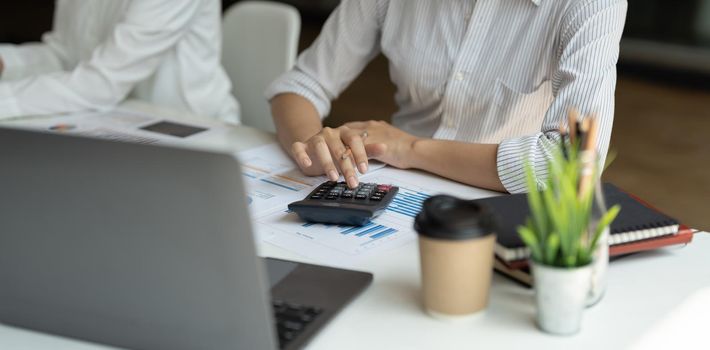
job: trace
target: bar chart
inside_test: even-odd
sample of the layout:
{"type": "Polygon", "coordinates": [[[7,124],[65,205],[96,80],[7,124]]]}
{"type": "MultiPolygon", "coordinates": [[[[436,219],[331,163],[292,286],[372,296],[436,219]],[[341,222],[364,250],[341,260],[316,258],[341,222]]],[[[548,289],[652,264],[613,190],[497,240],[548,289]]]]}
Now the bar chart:
{"type": "Polygon", "coordinates": [[[324,224],[307,223],[300,225],[305,228],[316,226],[323,226],[323,228],[329,229],[338,230],[340,235],[348,235],[358,237],[365,237],[374,240],[380,239],[389,236],[398,232],[398,230],[383,224],[379,224],[373,221],[366,225],[362,226],[332,225],[324,224]]]}
{"type": "Polygon", "coordinates": [[[368,172],[359,178],[363,182],[394,185],[399,188],[398,193],[385,211],[365,226],[360,227],[303,223],[297,215],[286,210],[288,203],[302,199],[319,184],[328,179],[324,177],[305,177],[278,144],[271,144],[238,153],[243,166],[244,178],[252,201],[250,208],[255,221],[256,233],[261,241],[328,264],[342,266],[356,266],[366,256],[393,250],[416,241],[417,234],[414,230],[414,219],[421,210],[423,202],[433,194],[446,193],[471,198],[490,196],[490,192],[459,184],[422,172],[385,167],[372,164],[368,172]]]}
{"type": "Polygon", "coordinates": [[[429,196],[428,194],[418,191],[402,187],[400,187],[399,191],[387,209],[387,211],[393,212],[413,218],[418,214],[422,207],[423,203],[429,196]]]}

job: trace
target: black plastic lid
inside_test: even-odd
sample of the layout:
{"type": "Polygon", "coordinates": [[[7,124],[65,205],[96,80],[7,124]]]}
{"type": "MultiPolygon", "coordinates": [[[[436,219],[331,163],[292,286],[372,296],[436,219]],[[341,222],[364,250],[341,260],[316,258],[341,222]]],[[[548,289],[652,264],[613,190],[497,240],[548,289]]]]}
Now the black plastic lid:
{"type": "Polygon", "coordinates": [[[495,233],[495,225],[493,217],[488,209],[471,201],[463,200],[452,196],[444,195],[438,195],[428,198],[424,203],[422,209],[415,219],[415,230],[421,235],[433,238],[455,240],[462,240],[483,237],[495,233]]]}

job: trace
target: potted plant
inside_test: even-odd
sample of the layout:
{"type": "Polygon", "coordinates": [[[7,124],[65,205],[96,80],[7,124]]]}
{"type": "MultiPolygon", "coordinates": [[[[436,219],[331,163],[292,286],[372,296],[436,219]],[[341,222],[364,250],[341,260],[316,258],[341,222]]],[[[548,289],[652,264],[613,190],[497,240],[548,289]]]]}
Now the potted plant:
{"type": "Polygon", "coordinates": [[[598,220],[592,220],[592,215],[596,178],[596,157],[589,154],[591,148],[580,149],[579,142],[563,143],[562,148],[552,149],[552,157],[548,165],[548,177],[543,186],[538,186],[533,174],[532,166],[526,166],[526,176],[529,204],[531,211],[525,225],[518,228],[519,235],[531,252],[531,264],[534,281],[537,310],[537,323],[542,330],[553,334],[566,335],[577,333],[580,329],[582,314],[586,304],[592,277],[592,266],[595,250],[602,234],[615,218],[620,209],[617,205],[602,214],[598,220]]]}

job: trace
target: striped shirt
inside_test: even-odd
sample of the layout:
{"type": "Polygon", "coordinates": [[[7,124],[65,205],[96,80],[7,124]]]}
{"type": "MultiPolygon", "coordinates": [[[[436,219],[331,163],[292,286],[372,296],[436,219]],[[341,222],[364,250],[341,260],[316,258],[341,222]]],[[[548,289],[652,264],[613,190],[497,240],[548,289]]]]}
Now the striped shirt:
{"type": "Polygon", "coordinates": [[[595,113],[599,117],[600,130],[597,142],[599,154],[604,158],[608,149],[613,121],[616,66],[627,6],[626,0],[460,0],[435,1],[414,0],[344,0],[328,20],[314,44],[300,55],[295,67],[275,81],[267,90],[267,98],[287,92],[301,95],[311,102],[323,118],[329,114],[332,102],[379,52],[389,59],[390,77],[397,87],[395,99],[399,108],[392,120],[394,125],[416,136],[476,143],[499,144],[497,159],[498,174],[505,188],[512,193],[525,191],[524,167],[527,161],[534,165],[536,179],[541,185],[547,177],[547,162],[551,156],[549,147],[560,142],[558,128],[561,122],[566,123],[567,110],[573,106],[585,114],[595,113]]]}

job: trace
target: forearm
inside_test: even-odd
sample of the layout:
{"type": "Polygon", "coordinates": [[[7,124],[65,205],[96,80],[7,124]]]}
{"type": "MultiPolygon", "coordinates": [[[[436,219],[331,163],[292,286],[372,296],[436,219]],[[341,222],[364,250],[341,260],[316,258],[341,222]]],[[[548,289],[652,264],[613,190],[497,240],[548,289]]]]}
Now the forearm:
{"type": "Polygon", "coordinates": [[[317,133],[322,129],[322,124],[318,113],[314,106],[305,98],[299,95],[291,93],[285,93],[275,96],[271,101],[271,109],[277,131],[277,138],[284,149],[289,150],[294,142],[304,142],[317,133]]]}
{"type": "Polygon", "coordinates": [[[506,191],[499,178],[497,168],[497,159],[498,144],[480,144],[441,140],[427,139],[419,139],[413,143],[409,158],[411,167],[427,171],[457,181],[474,186],[502,192],[506,191]]]}

